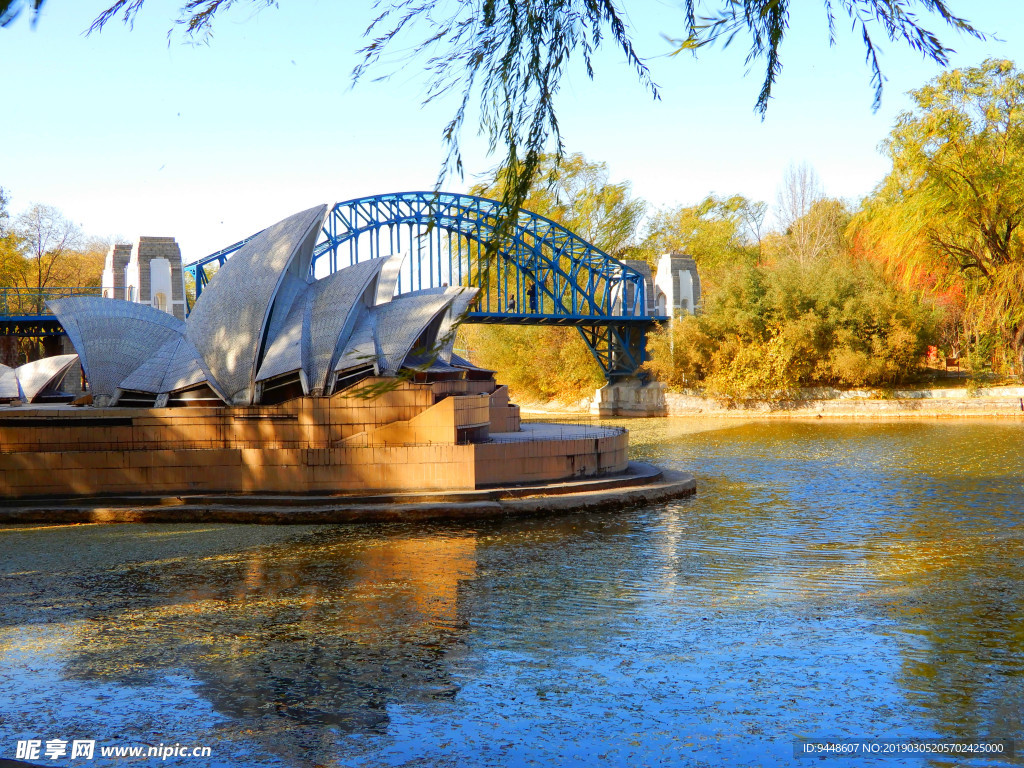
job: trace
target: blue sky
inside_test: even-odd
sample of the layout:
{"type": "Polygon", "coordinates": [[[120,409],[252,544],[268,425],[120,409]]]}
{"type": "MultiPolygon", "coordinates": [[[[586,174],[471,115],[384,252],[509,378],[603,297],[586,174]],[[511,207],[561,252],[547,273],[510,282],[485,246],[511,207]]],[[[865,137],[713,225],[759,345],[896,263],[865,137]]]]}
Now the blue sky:
{"type": "MultiPolygon", "coordinates": [[[[220,17],[209,45],[190,45],[182,34],[166,39],[178,6],[173,0],[148,0],[132,31],[114,22],[102,34],[82,35],[103,2],[50,0],[35,30],[25,18],[0,33],[6,115],[1,125],[0,185],[10,192],[15,213],[38,201],[56,206],[91,234],[132,239],[141,234],[177,236],[187,262],[203,256],[305,207],[375,193],[431,188],[443,158],[440,133],[452,110],[451,101],[420,107],[425,82],[418,62],[405,62],[391,79],[350,88],[349,75],[373,8],[368,1],[282,0],[280,8],[254,12],[241,6],[220,17]]],[[[821,2],[800,3],[781,53],[784,69],[765,121],[752,111],[763,75],[760,62],[747,69],[742,46],[669,58],[665,35],[679,35],[684,27],[679,2],[637,0],[627,5],[636,43],[661,88],[662,101],[653,101],[611,48],[599,54],[593,83],[578,69],[566,81],[558,104],[566,148],[608,163],[613,180],[631,180],[634,193],[658,207],[694,203],[709,193],[740,194],[772,203],[787,164],[806,161],[815,167],[829,195],[856,198],[868,193],[888,170],[878,146],[908,102],[904,94],[938,74],[938,68],[896,44],[881,42],[887,84],[881,110],[871,112],[873,94],[860,40],[841,24],[839,45],[829,49],[821,2]]],[[[952,1],[954,9],[1000,39],[982,43],[952,35],[953,66],[972,66],[991,55],[1024,63],[1024,18],[1017,0],[952,1]]],[[[448,180],[447,189],[462,190],[495,164],[471,125],[465,134],[467,178],[448,180]]]]}

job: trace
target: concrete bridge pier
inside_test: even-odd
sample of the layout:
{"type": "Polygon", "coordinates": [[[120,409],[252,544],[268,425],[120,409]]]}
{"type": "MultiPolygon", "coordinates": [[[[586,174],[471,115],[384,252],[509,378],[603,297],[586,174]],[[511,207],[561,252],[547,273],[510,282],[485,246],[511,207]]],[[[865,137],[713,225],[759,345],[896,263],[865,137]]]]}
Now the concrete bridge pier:
{"type": "Polygon", "coordinates": [[[650,417],[667,416],[667,408],[664,383],[655,381],[644,383],[636,378],[630,378],[606,385],[596,391],[591,407],[591,413],[600,416],[650,417]]]}

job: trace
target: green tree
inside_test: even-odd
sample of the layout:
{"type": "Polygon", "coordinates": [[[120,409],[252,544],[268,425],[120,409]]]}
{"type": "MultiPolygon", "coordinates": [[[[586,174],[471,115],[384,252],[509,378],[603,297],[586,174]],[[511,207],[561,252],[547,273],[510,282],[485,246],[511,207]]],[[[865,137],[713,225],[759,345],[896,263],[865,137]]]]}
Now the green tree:
{"type": "MultiPolygon", "coordinates": [[[[544,153],[554,149],[559,157],[563,150],[555,105],[564,75],[580,63],[593,78],[593,53],[604,44],[614,45],[642,84],[656,99],[660,94],[634,44],[626,20],[614,0],[484,0],[443,4],[422,0],[380,0],[381,12],[367,30],[368,42],[362,50],[363,60],[353,74],[357,81],[392,53],[421,58],[428,79],[427,101],[449,92],[458,96],[458,107],[441,135],[448,152],[439,184],[447,171],[462,172],[460,138],[467,111],[479,114],[480,127],[494,151],[501,147],[503,171],[513,183],[505,184],[503,199],[509,206],[505,224],[510,225],[542,170],[544,153]]],[[[763,61],[765,74],[755,107],[763,115],[782,67],[779,49],[789,30],[792,0],[684,0],[680,34],[673,44],[676,53],[744,40],[749,43],[748,62],[763,61]]],[[[863,42],[878,107],[884,80],[875,41],[879,32],[884,39],[909,46],[925,58],[946,65],[951,49],[918,19],[921,10],[955,31],[983,38],[967,21],[953,14],[945,0],[821,0],[830,42],[835,43],[840,20],[863,42]]],[[[192,35],[206,35],[218,14],[239,3],[258,8],[277,5],[277,0],[183,0],[177,21],[192,35]]],[[[119,15],[129,24],[146,0],[117,0],[98,16],[91,28],[97,30],[119,15]]],[[[7,24],[27,5],[37,13],[45,0],[0,0],[0,24],[7,24]]]]}
{"type": "Polygon", "coordinates": [[[0,188],[0,286],[12,286],[20,284],[27,265],[21,253],[22,244],[19,238],[9,226],[10,218],[8,209],[9,197],[5,189],[0,188]]]}
{"type": "Polygon", "coordinates": [[[959,289],[965,298],[964,330],[972,347],[989,350],[999,357],[999,347],[1010,352],[1019,365],[1024,357],[1024,162],[1024,74],[1009,61],[988,60],[979,66],[946,72],[912,94],[916,109],[901,115],[884,146],[894,168],[870,200],[856,224],[868,231],[868,240],[909,279],[932,281],[939,290],[959,289]]]}
{"type": "MultiPolygon", "coordinates": [[[[630,258],[637,249],[637,231],[646,210],[646,201],[631,196],[630,182],[611,183],[606,163],[589,161],[579,152],[560,159],[551,153],[541,158],[539,183],[533,187],[523,204],[523,208],[555,221],[615,258],[630,258]]],[[[511,177],[501,168],[491,182],[474,185],[469,193],[499,200],[505,193],[511,177]]]]}
{"type": "MultiPolygon", "coordinates": [[[[22,287],[41,292],[46,288],[59,284],[56,279],[71,254],[76,253],[82,239],[81,230],[57,209],[51,206],[37,204],[17,217],[15,229],[22,244],[23,254],[29,264],[22,277],[22,287]]],[[[41,294],[36,300],[36,312],[43,310],[41,294]]]]}
{"type": "Polygon", "coordinates": [[[767,205],[761,202],[755,202],[738,195],[722,199],[711,195],[695,206],[682,206],[655,213],[648,222],[647,233],[642,245],[643,253],[652,261],[662,254],[680,250],[694,258],[702,272],[714,272],[720,268],[756,262],[760,256],[761,228],[767,205]]]}
{"type": "MultiPolygon", "coordinates": [[[[603,382],[600,369],[577,331],[571,328],[472,325],[460,327],[460,346],[470,350],[474,362],[497,371],[516,396],[545,401],[553,399],[580,400],[603,382]]],[[[524,208],[556,221],[616,258],[629,258],[637,252],[637,231],[646,208],[644,200],[632,198],[629,182],[611,183],[606,163],[588,161],[582,154],[572,154],[559,163],[554,154],[542,157],[542,183],[535,185],[524,203],[524,208]]],[[[500,171],[490,182],[474,186],[470,193],[499,199],[510,180],[508,173],[500,171]]]]}
{"type": "Polygon", "coordinates": [[[18,216],[13,229],[21,263],[12,274],[13,282],[9,283],[29,290],[32,294],[23,297],[21,309],[27,314],[42,312],[45,299],[45,291],[52,288],[98,286],[101,281],[105,254],[110,245],[104,240],[85,238],[77,225],[52,206],[36,204],[18,216]]]}
{"type": "Polygon", "coordinates": [[[797,386],[823,385],[844,387],[901,383],[913,375],[935,326],[935,307],[917,292],[901,290],[872,262],[850,260],[842,253],[803,264],[793,257],[771,265],[748,265],[724,272],[717,288],[706,297],[702,315],[689,316],[658,333],[652,340],[652,361],[647,367],[657,378],[675,387],[696,387],[712,395],[734,400],[787,398],[797,386]]]}

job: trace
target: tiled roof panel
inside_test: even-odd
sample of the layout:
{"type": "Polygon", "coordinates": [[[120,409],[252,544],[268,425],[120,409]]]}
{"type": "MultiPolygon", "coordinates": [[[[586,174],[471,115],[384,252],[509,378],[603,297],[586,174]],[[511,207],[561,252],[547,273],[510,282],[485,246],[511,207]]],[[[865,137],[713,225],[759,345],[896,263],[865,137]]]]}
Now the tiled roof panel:
{"type": "Polygon", "coordinates": [[[0,399],[8,400],[20,398],[20,392],[17,379],[14,370],[4,365],[5,370],[0,371],[0,399]]]}
{"type": "Polygon", "coordinates": [[[308,273],[312,249],[327,207],[323,205],[298,213],[268,228],[240,248],[220,269],[201,295],[187,321],[187,337],[193,343],[220,390],[235,404],[252,403],[252,388],[275,298],[287,274],[302,281],[308,273]]]}
{"type": "Polygon", "coordinates": [[[381,374],[390,375],[396,374],[419,337],[440,312],[446,311],[454,296],[446,293],[427,293],[411,297],[403,295],[397,297],[389,303],[374,308],[373,312],[376,316],[375,338],[381,374]]]}
{"type": "Polygon", "coordinates": [[[303,331],[312,289],[311,285],[307,289],[293,300],[290,311],[269,345],[257,376],[258,381],[264,380],[302,369],[302,349],[303,331]]]}
{"type": "Polygon", "coordinates": [[[358,313],[353,331],[333,370],[342,371],[371,364],[377,365],[377,351],[374,337],[375,313],[362,307],[358,313]]]}
{"type": "MultiPolygon", "coordinates": [[[[311,389],[314,393],[323,392],[336,357],[343,351],[353,330],[359,314],[357,310],[361,298],[368,289],[373,287],[374,278],[378,279],[382,268],[390,260],[381,258],[355,264],[317,281],[313,286],[306,345],[304,345],[303,363],[308,375],[311,389]]],[[[370,296],[370,302],[374,302],[375,296],[370,296]]]]}
{"type": "Polygon", "coordinates": [[[71,367],[79,359],[77,354],[67,354],[38,359],[18,367],[15,371],[21,390],[22,395],[27,402],[32,402],[37,395],[57,386],[71,367]]]}
{"type": "Polygon", "coordinates": [[[120,382],[119,389],[128,390],[157,394],[163,392],[162,386],[168,368],[178,347],[184,339],[179,335],[170,339],[165,343],[150,357],[120,382]]]}
{"type": "Polygon", "coordinates": [[[184,336],[174,353],[164,378],[161,391],[168,393],[196,385],[208,380],[208,375],[204,368],[198,352],[193,344],[184,336]]]}
{"type": "Polygon", "coordinates": [[[162,345],[182,334],[184,323],[169,314],[145,305],[121,300],[96,297],[69,297],[48,301],[48,306],[55,314],[67,333],[79,355],[94,398],[99,402],[114,395],[121,382],[158,351],[162,345]]]}
{"type": "Polygon", "coordinates": [[[450,293],[455,293],[450,310],[441,326],[438,337],[439,349],[438,359],[446,363],[451,363],[456,337],[456,326],[478,293],[479,288],[463,288],[457,287],[448,289],[450,293]]]}
{"type": "Polygon", "coordinates": [[[400,274],[401,268],[406,256],[405,254],[395,254],[386,258],[386,262],[381,270],[378,282],[376,299],[374,303],[378,305],[391,301],[394,296],[400,274]]]}

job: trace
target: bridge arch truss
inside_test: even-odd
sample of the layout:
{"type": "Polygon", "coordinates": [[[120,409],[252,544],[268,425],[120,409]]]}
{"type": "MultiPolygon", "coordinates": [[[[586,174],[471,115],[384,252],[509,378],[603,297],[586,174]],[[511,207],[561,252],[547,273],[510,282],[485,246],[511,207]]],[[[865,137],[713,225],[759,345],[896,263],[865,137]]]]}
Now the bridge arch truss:
{"type": "MultiPolygon", "coordinates": [[[[646,334],[654,323],[667,319],[649,315],[644,277],[636,270],[608,255],[556,222],[523,210],[504,234],[498,231],[501,202],[465,194],[422,191],[369,196],[335,204],[326,216],[313,256],[312,269],[317,278],[367,259],[401,253],[406,255],[396,292],[405,293],[447,285],[468,285],[481,289],[463,321],[473,323],[576,326],[609,381],[638,375],[646,356],[646,334]]],[[[197,298],[217,267],[247,242],[248,238],[184,268],[194,279],[197,298]]]]}

